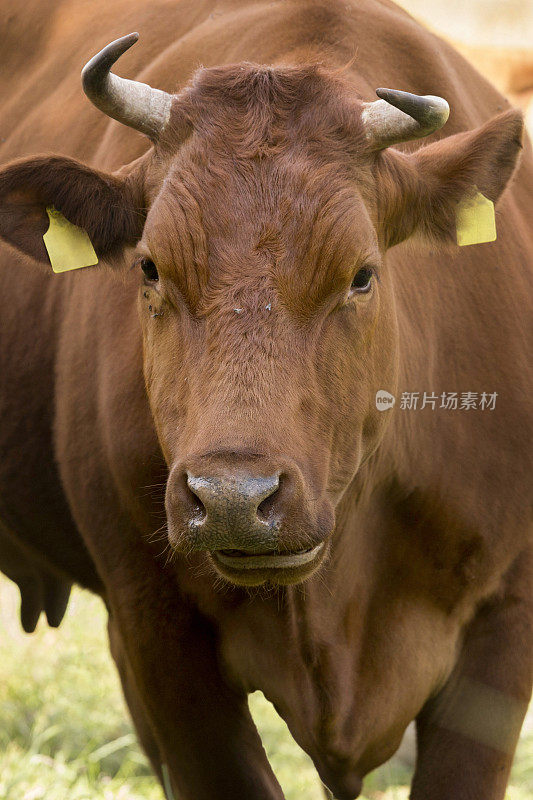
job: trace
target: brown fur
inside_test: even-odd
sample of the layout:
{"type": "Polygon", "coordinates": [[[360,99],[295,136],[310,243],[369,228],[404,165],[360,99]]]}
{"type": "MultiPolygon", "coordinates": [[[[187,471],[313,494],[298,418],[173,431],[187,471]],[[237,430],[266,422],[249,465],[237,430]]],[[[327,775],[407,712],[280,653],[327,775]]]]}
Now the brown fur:
{"type": "MultiPolygon", "coordinates": [[[[66,583],[76,581],[102,594],[109,610],[112,647],[139,735],[158,775],[166,762],[177,794],[183,800],[282,798],[247,709],[246,694],[259,688],[272,700],[336,797],[347,800],[359,794],[363,776],[394,753],[410,720],[418,720],[420,741],[413,800],[501,800],[532,683],[531,501],[533,440],[530,317],[532,155],[526,139],[519,169],[522,117],[452,50],[390,3],[305,0],[275,4],[160,1],[149,12],[131,1],[99,15],[88,44],[81,3],[75,23],[58,14],[45,36],[50,56],[20,72],[24,93],[6,97],[5,117],[10,133],[1,151],[7,164],[0,176],[0,230],[6,290],[2,343],[0,507],[4,530],[66,583]],[[224,579],[209,553],[194,546],[187,524],[186,470],[205,475],[281,473],[279,549],[284,552],[326,541],[318,569],[300,585],[243,587],[224,579]],[[118,72],[176,92],[170,124],[156,147],[98,114],[79,94],[77,72],[89,54],[130,28],[134,12],[140,16],[141,44],[121,60],[118,72]],[[427,140],[374,154],[366,145],[360,107],[380,84],[447,97],[453,111],[445,129],[427,140]],[[107,270],[97,267],[53,277],[26,256],[48,263],[42,244],[46,203],[88,230],[107,270]],[[376,411],[374,399],[379,388],[393,392],[498,392],[495,411],[376,411]],[[453,246],[455,206],[476,187],[497,203],[497,242],[459,249],[453,246]],[[370,294],[349,296],[352,277],[366,264],[377,274],[370,294]],[[142,282],[140,257],[152,258],[161,276],[157,284],[142,282]],[[66,77],[60,102],[55,93],[59,62],[66,77]],[[492,696],[500,710],[488,736],[492,696]],[[27,155],[61,148],[69,157],[27,155]]],[[[6,72],[23,69],[6,45],[6,72]]],[[[17,11],[19,29],[33,25],[17,11]]]]}

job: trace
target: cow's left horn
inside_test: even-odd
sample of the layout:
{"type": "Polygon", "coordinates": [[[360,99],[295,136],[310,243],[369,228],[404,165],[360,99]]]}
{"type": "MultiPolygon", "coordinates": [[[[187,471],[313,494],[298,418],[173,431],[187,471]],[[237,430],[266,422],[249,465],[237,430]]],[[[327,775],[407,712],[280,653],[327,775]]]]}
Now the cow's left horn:
{"type": "Polygon", "coordinates": [[[425,137],[442,127],[448,119],[450,111],[447,101],[437,96],[421,96],[402,91],[382,88],[377,88],[376,93],[381,100],[363,104],[362,118],[366,135],[373,149],[379,150],[394,144],[425,137]]]}
{"type": "Polygon", "coordinates": [[[169,120],[172,96],[165,92],[151,87],[143,83],[124,79],[109,72],[117,59],[139,39],[139,33],[132,33],[110,43],[89,61],[82,70],[82,81],[84,92],[94,105],[110,117],[149,136],[153,141],[157,140],[169,120]]]}

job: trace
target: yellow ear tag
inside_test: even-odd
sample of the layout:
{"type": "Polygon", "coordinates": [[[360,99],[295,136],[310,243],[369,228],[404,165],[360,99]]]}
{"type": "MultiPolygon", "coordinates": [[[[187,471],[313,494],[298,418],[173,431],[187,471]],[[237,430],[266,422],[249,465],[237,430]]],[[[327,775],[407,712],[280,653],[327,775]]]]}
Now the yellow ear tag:
{"type": "Polygon", "coordinates": [[[47,207],[46,209],[50,222],[49,228],[43,236],[44,243],[49,256],[53,271],[59,273],[98,264],[98,258],[88,235],[86,231],[70,222],[58,211],[53,207],[47,207]]]}
{"type": "Polygon", "coordinates": [[[484,196],[481,192],[477,191],[474,195],[464,199],[457,205],[456,212],[457,245],[462,246],[471,245],[495,241],[497,237],[495,220],[494,203],[484,196]]]}

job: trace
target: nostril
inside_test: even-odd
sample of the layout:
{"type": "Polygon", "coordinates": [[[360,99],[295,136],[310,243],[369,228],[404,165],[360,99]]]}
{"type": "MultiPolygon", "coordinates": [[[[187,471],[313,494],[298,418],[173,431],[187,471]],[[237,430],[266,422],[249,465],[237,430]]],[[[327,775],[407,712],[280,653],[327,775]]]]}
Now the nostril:
{"type": "Polygon", "coordinates": [[[192,506],[193,515],[202,519],[206,517],[206,510],[204,505],[198,496],[194,492],[189,489],[190,499],[192,506]]]}
{"type": "Polygon", "coordinates": [[[198,495],[193,490],[190,485],[190,481],[189,476],[183,475],[183,495],[188,512],[189,510],[189,515],[197,521],[204,520],[207,514],[204,504],[198,495]]]}
{"type": "Polygon", "coordinates": [[[275,507],[278,505],[282,491],[282,487],[286,481],[286,476],[280,474],[275,486],[269,495],[262,500],[257,509],[257,516],[263,521],[267,521],[271,519],[275,512],[275,507]]]}

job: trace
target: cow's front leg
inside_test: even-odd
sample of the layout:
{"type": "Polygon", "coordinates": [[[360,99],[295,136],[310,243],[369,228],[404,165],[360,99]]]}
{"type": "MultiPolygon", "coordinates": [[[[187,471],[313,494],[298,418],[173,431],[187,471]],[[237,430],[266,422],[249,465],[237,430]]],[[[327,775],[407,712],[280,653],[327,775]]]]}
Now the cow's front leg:
{"type": "MultiPolygon", "coordinates": [[[[246,694],[230,686],[219,670],[215,633],[210,623],[179,594],[174,584],[159,572],[151,583],[147,564],[141,581],[124,584],[124,577],[114,582],[108,598],[114,621],[118,627],[128,666],[127,683],[135,686],[134,716],[145,711],[149,727],[145,728],[153,761],[157,755],[148,733],[150,728],[161,760],[167,766],[174,793],[179,800],[233,800],[237,797],[249,800],[282,800],[283,794],[266,758],[260,739],[248,709],[246,694]]],[[[125,687],[126,695],[132,692],[125,687]]]]}
{"type": "Polygon", "coordinates": [[[138,693],[134,677],[121,641],[119,631],[113,620],[114,616],[110,615],[108,621],[108,632],[111,652],[119,674],[125,699],[127,704],[140,742],[159,780],[163,785],[164,779],[162,770],[161,755],[151,727],[148,718],[146,710],[143,705],[138,693]]]}
{"type": "Polygon", "coordinates": [[[509,576],[506,595],[481,609],[468,631],[458,665],[439,695],[426,705],[417,719],[418,739],[418,756],[411,796],[412,800],[470,800],[477,797],[486,800],[501,800],[504,796],[515,749],[531,693],[533,662],[533,617],[531,583],[531,559],[523,557],[509,576]]]}

